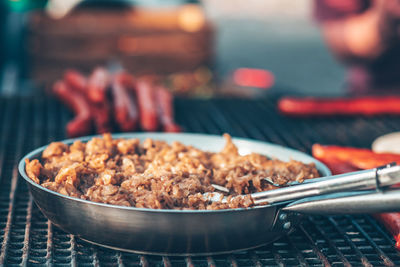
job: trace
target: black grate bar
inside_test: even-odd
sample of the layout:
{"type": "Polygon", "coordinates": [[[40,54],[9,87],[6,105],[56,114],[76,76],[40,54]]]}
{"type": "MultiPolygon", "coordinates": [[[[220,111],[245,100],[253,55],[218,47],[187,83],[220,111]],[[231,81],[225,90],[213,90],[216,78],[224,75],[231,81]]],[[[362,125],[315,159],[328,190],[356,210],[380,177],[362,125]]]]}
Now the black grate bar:
{"type": "Polygon", "coordinates": [[[329,261],[322,251],[318,248],[317,243],[305,229],[303,225],[300,225],[299,228],[305,236],[310,242],[313,252],[317,255],[320,260],[321,260],[325,267],[330,267],[331,265],[329,261]]]}
{"type": "Polygon", "coordinates": [[[285,140],[286,144],[294,148],[304,151],[306,146],[304,142],[304,138],[299,138],[297,134],[297,127],[290,123],[291,118],[283,117],[276,113],[274,105],[267,104],[264,100],[263,102],[257,102],[258,109],[263,111],[262,113],[265,117],[264,121],[269,124],[279,132],[285,140]]]}
{"type": "Polygon", "coordinates": [[[399,127],[398,126],[400,122],[400,119],[393,116],[389,117],[382,117],[381,120],[384,125],[388,128],[389,128],[389,131],[387,131],[388,133],[391,132],[395,131],[399,131],[399,127]]]}
{"type": "Polygon", "coordinates": [[[234,256],[232,255],[228,257],[228,261],[230,262],[232,267],[238,267],[238,264],[234,256]]]}
{"type": "Polygon", "coordinates": [[[275,247],[272,248],[275,248],[271,251],[273,251],[273,255],[276,263],[277,263],[277,266],[282,267],[284,267],[285,266],[283,260],[282,256],[276,251],[275,247]]]}
{"type": "Polygon", "coordinates": [[[209,114],[208,112],[204,112],[209,106],[207,103],[202,101],[194,111],[195,118],[197,119],[199,123],[205,130],[205,132],[207,132],[211,134],[218,134],[218,135],[222,134],[222,133],[219,128],[219,127],[212,118],[208,116],[209,114]]]}
{"type": "Polygon", "coordinates": [[[205,130],[201,124],[198,121],[194,113],[192,108],[190,108],[190,100],[189,103],[185,103],[181,101],[182,102],[178,102],[180,107],[184,113],[176,112],[177,117],[177,121],[184,125],[185,130],[189,132],[204,132],[205,130]]]}
{"type": "Polygon", "coordinates": [[[333,128],[332,124],[333,124],[332,120],[334,119],[328,121],[320,118],[316,118],[311,121],[311,119],[306,120],[310,126],[313,126],[312,129],[318,136],[323,137],[317,140],[318,142],[322,142],[326,144],[346,145],[348,142],[347,136],[345,135],[345,131],[342,130],[344,129],[340,129],[335,125],[333,128]]]}
{"type": "MultiPolygon", "coordinates": [[[[75,236],[73,235],[69,235],[70,239],[71,247],[70,245],[71,261],[70,260],[71,264],[72,267],[76,267],[77,266],[76,255],[76,245],[75,236]]],[[[97,258],[97,254],[94,258],[97,258]]]]}
{"type": "MultiPolygon", "coordinates": [[[[24,238],[24,244],[22,258],[22,266],[28,266],[29,261],[28,263],[31,241],[30,243],[31,235],[32,215],[33,201],[31,196],[29,193],[29,197],[27,209],[26,224],[24,238]]],[[[32,128],[34,133],[40,132],[44,127],[44,122],[48,120],[43,119],[43,108],[39,109],[34,112],[35,107],[37,104],[37,97],[34,100],[34,106],[30,109],[29,113],[33,115],[33,126],[32,128]]],[[[41,139],[43,138],[43,134],[35,134],[33,138],[32,146],[28,145],[30,150],[41,145],[41,139]]],[[[28,194],[28,193],[25,189],[25,193],[28,194]]]]}
{"type": "Polygon", "coordinates": [[[284,144],[286,140],[285,140],[283,135],[279,133],[273,136],[273,131],[268,131],[268,129],[261,126],[266,125],[268,126],[269,122],[266,113],[262,117],[258,114],[253,112],[253,106],[251,105],[242,104],[240,103],[227,103],[225,104],[227,111],[227,116],[230,116],[238,124],[246,130],[247,136],[254,139],[265,140],[270,140],[269,136],[275,139],[280,139],[279,143],[284,144]],[[248,125],[249,124],[253,127],[249,127],[248,125]],[[269,135],[264,134],[269,132],[269,135]],[[240,110],[237,108],[240,107],[240,110]]]}
{"type": "Polygon", "coordinates": [[[261,267],[262,265],[258,256],[254,251],[252,251],[248,254],[250,254],[250,257],[254,264],[254,266],[261,267]]]}
{"type": "Polygon", "coordinates": [[[53,254],[53,241],[52,243],[53,235],[53,226],[51,222],[49,221],[47,221],[47,230],[46,255],[45,257],[46,261],[46,266],[53,266],[52,262],[53,254]]]}
{"type": "Polygon", "coordinates": [[[335,124],[337,128],[337,132],[341,134],[342,135],[341,139],[346,140],[346,144],[347,143],[349,142],[347,140],[351,141],[353,147],[361,147],[366,144],[365,143],[362,137],[362,135],[360,135],[360,130],[363,130],[363,126],[364,125],[360,124],[360,119],[358,118],[354,120],[350,120],[349,118],[342,119],[338,118],[335,118],[331,121],[335,124]],[[350,129],[357,129],[357,138],[355,138],[355,136],[353,132],[348,130],[350,129]]]}
{"type": "Polygon", "coordinates": [[[236,122],[237,126],[241,128],[244,132],[243,137],[249,137],[255,139],[261,140],[265,140],[265,135],[256,127],[249,127],[245,125],[249,122],[254,122],[254,119],[250,116],[248,114],[248,107],[244,105],[241,105],[237,103],[234,103],[238,100],[234,100],[236,101],[232,103],[229,102],[224,104],[223,107],[225,107],[226,111],[224,112],[225,116],[230,117],[230,120],[236,122]]]}
{"type": "Polygon", "coordinates": [[[247,112],[246,116],[252,118],[254,125],[258,125],[257,126],[263,133],[268,139],[270,142],[282,145],[286,145],[287,143],[285,138],[280,130],[275,128],[276,127],[271,127],[271,126],[267,118],[263,117],[265,116],[258,110],[257,112],[258,106],[259,104],[255,105],[250,105],[250,108],[246,108],[247,112]]]}
{"type": "MultiPolygon", "coordinates": [[[[72,266],[77,266],[77,252],[76,250],[77,246],[75,238],[73,235],[67,234],[59,230],[53,233],[53,240],[50,241],[53,243],[57,243],[54,239],[59,238],[65,240],[65,244],[63,244],[58,247],[53,247],[52,262],[55,263],[64,263],[68,262],[72,266]]],[[[62,125],[66,125],[70,117],[70,113],[64,112],[60,112],[59,105],[55,102],[48,99],[46,100],[48,101],[47,105],[52,107],[51,109],[54,113],[52,119],[55,121],[49,121],[48,128],[48,134],[46,143],[65,138],[62,128],[62,132],[58,131],[56,136],[54,133],[54,130],[50,128],[55,126],[53,125],[57,125],[56,120],[60,121],[62,125]]],[[[97,255],[94,252],[92,255],[94,263],[96,261],[97,255]]]]}
{"type": "MultiPolygon", "coordinates": [[[[10,132],[8,128],[12,117],[11,114],[11,109],[12,105],[11,105],[10,101],[5,101],[4,98],[1,102],[0,110],[1,109],[0,115],[2,117],[0,118],[1,126],[0,124],[1,129],[0,133],[1,137],[0,142],[0,151],[4,151],[6,142],[10,138],[6,135],[10,132]]],[[[5,153],[0,153],[0,178],[1,180],[5,179],[2,175],[3,168],[5,167],[4,164],[5,153]]]]}
{"type": "MultiPolygon", "coordinates": [[[[43,127],[43,129],[46,129],[44,133],[41,136],[43,140],[40,140],[46,143],[54,138],[53,134],[55,133],[54,128],[53,130],[54,125],[57,125],[55,116],[57,112],[56,111],[56,101],[50,101],[50,99],[46,99],[44,106],[48,108],[46,109],[43,121],[46,123],[46,127],[43,127]]],[[[47,228],[46,251],[46,255],[45,257],[47,266],[53,266],[53,227],[52,223],[44,218],[47,222],[46,221],[47,228]]],[[[38,106],[42,103],[37,103],[38,106]]]]}
{"type": "Polygon", "coordinates": [[[376,231],[388,241],[388,243],[392,243],[394,242],[393,238],[389,236],[385,230],[383,230],[381,226],[373,219],[369,216],[368,217],[367,215],[366,220],[368,220],[368,223],[374,226],[374,230],[376,231]]]}
{"type": "Polygon", "coordinates": [[[171,267],[171,263],[168,257],[162,257],[162,261],[164,266],[167,267],[171,267]]]}
{"type": "Polygon", "coordinates": [[[142,267],[148,267],[149,265],[148,261],[147,261],[146,257],[142,256],[140,258],[140,263],[142,267]]]}
{"type": "Polygon", "coordinates": [[[233,129],[232,131],[232,127],[223,115],[217,109],[216,110],[214,105],[204,101],[203,108],[205,122],[205,123],[212,124],[214,125],[213,130],[214,128],[213,133],[216,134],[221,135],[224,133],[229,133],[233,135],[237,135],[233,129]]]}
{"type": "MultiPolygon", "coordinates": [[[[263,128],[267,124],[256,115],[253,115],[257,113],[252,113],[251,107],[240,105],[242,107],[239,112],[235,112],[237,116],[236,120],[238,124],[239,124],[249,132],[249,137],[254,138],[260,140],[266,140],[271,141],[277,143],[284,144],[283,140],[278,134],[273,131],[270,131],[268,126],[263,128]],[[249,121],[253,127],[246,127],[246,125],[249,121]]],[[[227,114],[231,113],[235,109],[237,105],[229,105],[229,111],[227,111],[227,114]]]]}
{"type": "Polygon", "coordinates": [[[216,264],[212,257],[207,257],[207,259],[208,267],[216,267],[216,264]]]}
{"type": "MultiPolygon", "coordinates": [[[[0,265],[6,264],[6,260],[8,255],[8,249],[10,245],[10,241],[12,228],[12,222],[14,218],[16,197],[17,190],[19,178],[18,175],[18,171],[15,166],[12,171],[10,191],[9,198],[9,205],[6,225],[4,229],[4,238],[2,244],[0,259],[0,265]]],[[[27,116],[23,116],[26,106],[27,102],[23,102],[16,105],[17,109],[17,114],[20,116],[16,116],[18,120],[17,123],[18,126],[16,130],[21,129],[28,123],[27,116]]],[[[15,159],[16,163],[22,156],[22,151],[24,143],[24,131],[17,131],[17,140],[16,144],[13,148],[16,152],[15,159]]],[[[10,130],[11,135],[12,134],[13,130],[10,130]]]]}
{"type": "MultiPolygon", "coordinates": [[[[214,110],[217,115],[218,113],[220,117],[224,118],[223,121],[227,122],[227,125],[229,125],[230,132],[234,134],[236,136],[244,137],[248,137],[249,136],[246,132],[245,127],[244,127],[234,119],[228,114],[229,111],[224,108],[221,108],[221,104],[223,103],[223,100],[216,100],[209,103],[214,106],[214,110]]],[[[225,104],[223,104],[224,106],[225,107],[225,104]]]]}
{"type": "Polygon", "coordinates": [[[309,220],[314,223],[313,228],[318,232],[320,236],[322,236],[325,241],[326,239],[327,245],[328,243],[329,248],[333,249],[336,253],[336,255],[344,265],[345,266],[351,266],[351,265],[347,259],[335,244],[333,240],[326,235],[319,225],[314,222],[316,222],[314,217],[310,217],[309,220]]]}
{"type": "Polygon", "coordinates": [[[335,230],[341,234],[344,238],[345,241],[349,246],[355,253],[355,254],[360,260],[364,267],[372,267],[371,263],[368,260],[362,252],[361,254],[361,252],[350,239],[348,235],[339,227],[337,221],[335,220],[331,217],[328,218],[329,222],[334,226],[335,230]]]}
{"type": "Polygon", "coordinates": [[[373,240],[355,220],[350,220],[352,219],[347,217],[356,228],[363,236],[372,246],[376,252],[383,261],[386,267],[387,266],[395,266],[395,265],[390,259],[378,246],[373,240]]]}
{"type": "Polygon", "coordinates": [[[204,111],[205,110],[202,111],[201,107],[199,107],[204,105],[204,103],[202,103],[197,107],[192,107],[188,109],[191,110],[191,114],[190,119],[196,121],[196,125],[195,126],[192,122],[192,125],[188,124],[189,128],[188,127],[189,131],[200,133],[208,132],[211,134],[220,134],[218,125],[213,121],[208,120],[204,111]]]}
{"type": "MultiPolygon", "coordinates": [[[[123,262],[122,255],[121,251],[120,253],[119,251],[117,254],[117,259],[118,267],[123,267],[125,266],[123,262]]],[[[94,266],[99,265],[99,263],[95,263],[93,264],[94,266]]]]}
{"type": "Polygon", "coordinates": [[[100,262],[97,254],[98,254],[96,249],[93,249],[92,247],[92,255],[93,259],[92,264],[94,266],[99,266],[100,262]]]}
{"type": "MultiPolygon", "coordinates": [[[[260,102],[255,102],[252,106],[249,102],[244,110],[246,110],[245,117],[249,117],[252,125],[260,130],[264,136],[267,141],[278,144],[284,146],[294,147],[298,148],[302,147],[300,143],[294,138],[288,138],[287,133],[288,132],[282,131],[282,122],[277,123],[274,119],[271,120],[269,112],[268,107],[264,107],[260,108],[260,102]]],[[[246,120],[242,122],[246,126],[246,120]]],[[[252,129],[253,127],[249,128],[252,129]]]]}
{"type": "Polygon", "coordinates": [[[235,124],[231,125],[233,124],[226,118],[218,107],[218,102],[215,102],[218,100],[210,100],[205,107],[204,110],[207,114],[207,116],[219,129],[221,134],[222,133],[229,133],[233,135],[233,136],[237,136],[240,134],[238,133],[242,131],[241,129],[237,129],[235,124]]]}
{"type": "Polygon", "coordinates": [[[26,219],[26,225],[25,229],[23,246],[22,253],[22,261],[21,266],[27,266],[28,264],[30,242],[31,217],[32,219],[32,202],[33,204],[32,198],[33,197],[29,196],[26,219]]]}
{"type": "Polygon", "coordinates": [[[360,124],[363,129],[366,129],[363,131],[368,131],[368,135],[362,135],[365,139],[365,143],[371,143],[375,138],[384,134],[392,131],[390,125],[389,125],[383,121],[382,122],[381,116],[375,118],[363,117],[360,118],[360,124]]]}
{"type": "Polygon", "coordinates": [[[185,261],[186,259],[186,266],[189,267],[194,267],[194,265],[192,261],[191,257],[186,257],[185,261]]]}
{"type": "Polygon", "coordinates": [[[3,153],[0,153],[0,162],[1,166],[0,171],[0,178],[1,183],[5,183],[9,182],[7,181],[5,176],[4,171],[8,166],[6,166],[8,162],[5,162],[5,158],[7,154],[5,153],[7,143],[9,146],[8,140],[10,140],[11,134],[10,124],[12,117],[12,115],[15,111],[16,105],[10,101],[5,100],[3,105],[3,109],[1,114],[3,115],[1,119],[2,123],[1,124],[2,127],[0,143],[0,148],[3,153]]]}
{"type": "Polygon", "coordinates": [[[285,238],[289,241],[287,241],[293,248],[293,252],[294,250],[297,259],[299,263],[299,267],[300,266],[304,267],[309,266],[307,262],[305,260],[303,256],[299,250],[296,245],[293,241],[292,237],[289,235],[285,238]]]}

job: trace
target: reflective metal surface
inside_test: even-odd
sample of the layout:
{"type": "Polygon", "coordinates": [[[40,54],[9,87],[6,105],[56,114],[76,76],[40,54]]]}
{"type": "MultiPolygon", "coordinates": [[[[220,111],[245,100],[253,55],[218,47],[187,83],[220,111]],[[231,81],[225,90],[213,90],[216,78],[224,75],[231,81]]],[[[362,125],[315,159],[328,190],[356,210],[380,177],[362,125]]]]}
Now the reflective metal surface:
{"type": "Polygon", "coordinates": [[[317,197],[311,198],[306,198],[293,203],[282,209],[288,212],[299,212],[307,214],[316,214],[320,215],[324,214],[328,215],[339,214],[359,214],[393,212],[400,212],[400,190],[393,190],[391,189],[387,191],[374,191],[351,193],[346,193],[334,196],[326,196],[326,198],[317,197]]]}
{"type": "Polygon", "coordinates": [[[251,193],[254,203],[258,205],[265,204],[279,203],[314,196],[321,196],[338,192],[355,191],[371,189],[378,189],[400,183],[400,166],[386,166],[380,168],[360,171],[325,177],[325,179],[311,183],[306,183],[295,186],[281,188],[264,192],[251,193]]]}
{"type": "MultiPolygon", "coordinates": [[[[292,230],[292,226],[297,225],[298,215],[292,214],[282,221],[276,215],[279,206],[258,207],[247,209],[208,211],[188,211],[143,209],[117,206],[86,201],[62,195],[44,188],[30,180],[25,173],[25,158],[39,158],[45,146],[30,153],[22,159],[19,165],[19,170],[22,176],[27,182],[33,197],[37,205],[41,210],[53,223],[66,231],[84,239],[102,245],[119,249],[151,254],[174,255],[184,255],[217,254],[259,246],[273,241],[284,233],[292,230]]],[[[321,174],[325,176],[330,174],[329,169],[321,163],[309,156],[301,152],[279,146],[261,142],[234,138],[234,143],[239,147],[239,153],[244,154],[254,152],[263,154],[283,160],[295,159],[306,163],[314,162],[321,174]]],[[[197,134],[171,134],[155,133],[153,134],[126,134],[112,135],[117,138],[138,138],[142,140],[149,138],[168,141],[177,141],[209,151],[220,151],[224,145],[223,137],[197,134]]],[[[92,137],[86,137],[79,140],[86,141],[92,137]]],[[[69,144],[77,139],[64,141],[69,144]]]]}

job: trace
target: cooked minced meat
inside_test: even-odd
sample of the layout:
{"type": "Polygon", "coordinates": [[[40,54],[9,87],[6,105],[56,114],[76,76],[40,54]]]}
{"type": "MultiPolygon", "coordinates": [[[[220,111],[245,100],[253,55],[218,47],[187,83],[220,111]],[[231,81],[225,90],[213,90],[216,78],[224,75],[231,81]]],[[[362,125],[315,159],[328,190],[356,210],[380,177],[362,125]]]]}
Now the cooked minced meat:
{"type": "Polygon", "coordinates": [[[35,182],[49,189],[66,195],[97,202],[134,207],[158,209],[220,209],[246,207],[254,205],[250,197],[233,197],[277,188],[266,180],[272,180],[275,184],[284,185],[288,182],[318,177],[319,174],[314,164],[306,164],[293,160],[285,162],[254,153],[243,156],[239,155],[237,147],[233,144],[229,135],[225,134],[226,144],[223,150],[217,153],[208,152],[177,142],[170,143],[149,139],[142,143],[137,139],[112,139],[111,134],[104,134],[102,138],[93,138],[86,143],[75,141],[71,146],[58,142],[51,143],[43,152],[41,160],[26,160],[26,173],[35,182]],[[216,191],[212,185],[218,185],[228,189],[229,193],[218,192],[228,196],[228,201],[224,203],[207,198],[203,193],[216,191]]]}

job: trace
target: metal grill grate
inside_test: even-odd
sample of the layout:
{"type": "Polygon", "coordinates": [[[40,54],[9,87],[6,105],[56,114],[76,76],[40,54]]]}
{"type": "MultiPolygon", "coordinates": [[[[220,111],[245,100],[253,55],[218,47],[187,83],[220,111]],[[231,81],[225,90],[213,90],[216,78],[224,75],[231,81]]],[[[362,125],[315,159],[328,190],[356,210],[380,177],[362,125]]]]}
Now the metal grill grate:
{"type": "MultiPolygon", "coordinates": [[[[353,216],[311,216],[306,218],[301,226],[293,233],[269,245],[253,250],[233,254],[210,257],[170,257],[146,256],[115,251],[92,245],[65,233],[49,223],[31,200],[24,182],[18,178],[16,164],[23,154],[39,146],[64,138],[64,125],[71,115],[57,103],[50,99],[41,97],[29,98],[17,98],[0,98],[0,241],[1,247],[0,264],[6,266],[151,266],[332,266],[400,266],[400,253],[395,250],[393,238],[376,222],[369,215],[353,216]]],[[[176,104],[177,119],[188,132],[199,132],[217,134],[228,132],[235,136],[252,138],[272,142],[308,152],[312,144],[316,142],[365,147],[377,136],[400,129],[400,118],[392,117],[366,118],[361,117],[318,119],[295,119],[283,117],[276,113],[273,100],[259,100],[255,101],[227,99],[213,100],[178,100],[176,104]]]]}

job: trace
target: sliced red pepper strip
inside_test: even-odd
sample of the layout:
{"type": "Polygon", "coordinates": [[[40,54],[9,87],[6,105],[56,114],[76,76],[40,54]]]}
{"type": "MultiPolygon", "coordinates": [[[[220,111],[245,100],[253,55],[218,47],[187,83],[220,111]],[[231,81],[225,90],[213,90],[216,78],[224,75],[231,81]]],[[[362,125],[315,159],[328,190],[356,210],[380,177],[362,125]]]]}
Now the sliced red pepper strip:
{"type": "Polygon", "coordinates": [[[321,158],[334,157],[355,167],[361,169],[369,169],[385,165],[394,162],[400,164],[400,155],[391,153],[375,153],[368,149],[354,148],[350,147],[332,146],[325,146],[318,144],[314,144],[312,148],[313,154],[316,158],[321,158]]]}
{"type": "Polygon", "coordinates": [[[372,97],[368,96],[367,97],[345,98],[321,98],[309,97],[303,98],[289,97],[285,97],[279,100],[278,104],[278,108],[281,113],[288,115],[297,116],[330,115],[366,115],[368,116],[384,114],[400,114],[400,96],[376,96],[372,97]]]}
{"type": "Polygon", "coordinates": [[[357,171],[361,169],[356,168],[353,166],[336,158],[332,157],[333,158],[318,158],[317,156],[313,156],[322,162],[331,170],[332,174],[337,175],[335,174],[340,174],[357,171]]]}

